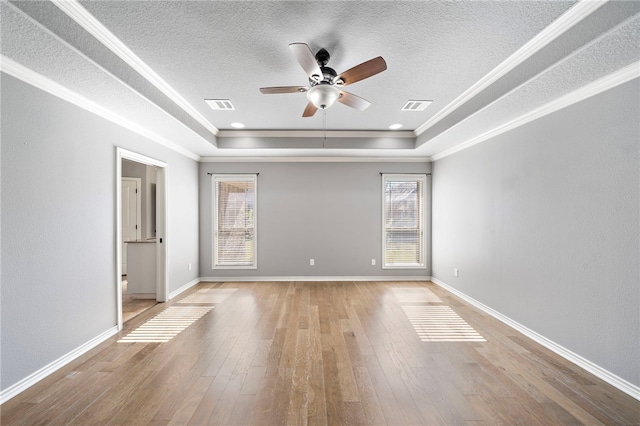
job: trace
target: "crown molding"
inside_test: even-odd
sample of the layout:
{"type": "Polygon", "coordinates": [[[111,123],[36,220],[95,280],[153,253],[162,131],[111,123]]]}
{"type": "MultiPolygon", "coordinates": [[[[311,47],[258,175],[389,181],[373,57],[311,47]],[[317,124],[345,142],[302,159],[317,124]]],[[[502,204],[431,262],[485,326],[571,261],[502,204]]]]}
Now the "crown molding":
{"type": "Polygon", "coordinates": [[[333,130],[299,130],[220,130],[218,133],[218,138],[250,137],[261,138],[321,138],[325,137],[330,138],[416,138],[414,131],[365,131],[333,130]]]}
{"type": "Polygon", "coordinates": [[[432,161],[431,157],[359,157],[347,156],[343,157],[337,156],[313,157],[301,157],[297,156],[285,157],[281,156],[265,157],[252,157],[230,156],[224,157],[201,157],[200,162],[203,163],[244,163],[291,162],[310,162],[317,163],[330,162],[334,163],[347,162],[354,162],[399,163],[423,163],[432,161]]]}
{"type": "Polygon", "coordinates": [[[116,55],[120,58],[139,74],[198,122],[215,135],[220,131],[214,126],[195,108],[164,80],[149,66],[130,49],[76,0],[50,0],[54,4],[116,55]]]}
{"type": "MultiPolygon", "coordinates": [[[[191,159],[201,162],[308,162],[380,162],[393,163],[414,162],[418,163],[431,162],[431,157],[388,157],[370,157],[336,156],[312,157],[276,156],[272,157],[238,156],[202,157],[155,133],[111,111],[75,92],[53,81],[7,57],[0,55],[0,71],[12,76],[28,84],[75,105],[159,144],[191,159]]],[[[361,136],[352,137],[364,137],[361,133],[378,133],[376,132],[359,132],[361,136]]],[[[389,135],[398,132],[380,132],[389,135]]]]}
{"type": "Polygon", "coordinates": [[[640,61],[631,64],[617,71],[599,79],[555,100],[545,104],[527,113],[491,130],[460,144],[436,154],[431,157],[433,161],[439,160],[453,154],[490,139],[508,131],[516,128],[542,117],[567,107],[632,80],[640,77],[640,61]]]}
{"type": "Polygon", "coordinates": [[[551,42],[605,4],[609,0],[582,0],[573,6],[557,19],[539,33],[459,96],[435,114],[427,121],[415,129],[415,135],[420,135],[474,97],[529,58],[541,50],[551,42]]]}
{"type": "Polygon", "coordinates": [[[157,134],[117,114],[106,108],[34,71],[3,55],[0,55],[0,71],[12,76],[30,85],[86,110],[96,115],[142,136],[178,153],[199,162],[200,156],[157,134]]]}

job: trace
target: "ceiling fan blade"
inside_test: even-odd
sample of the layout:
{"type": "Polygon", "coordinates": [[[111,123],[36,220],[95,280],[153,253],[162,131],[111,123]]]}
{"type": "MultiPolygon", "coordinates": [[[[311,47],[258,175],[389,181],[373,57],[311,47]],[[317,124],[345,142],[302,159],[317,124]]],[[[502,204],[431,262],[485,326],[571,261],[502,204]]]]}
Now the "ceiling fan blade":
{"type": "Polygon", "coordinates": [[[338,97],[337,101],[348,106],[356,109],[362,111],[369,107],[371,104],[370,102],[358,96],[348,92],[342,91],[341,90],[339,98],[338,97]]]}
{"type": "Polygon", "coordinates": [[[310,78],[314,80],[319,80],[322,76],[322,72],[318,64],[314,55],[308,45],[304,43],[293,43],[289,45],[289,46],[294,55],[295,58],[310,78]]]}
{"type": "Polygon", "coordinates": [[[278,94],[295,93],[306,92],[309,88],[305,86],[283,86],[281,87],[270,87],[260,88],[260,92],[264,94],[278,94]]]}
{"type": "Polygon", "coordinates": [[[314,115],[316,113],[317,109],[313,103],[309,102],[306,107],[304,111],[302,116],[305,117],[310,117],[314,115]]]}
{"type": "Polygon", "coordinates": [[[335,81],[341,80],[344,82],[343,86],[349,85],[377,74],[387,69],[386,61],[381,57],[377,57],[362,63],[342,73],[336,77],[335,81]]]}

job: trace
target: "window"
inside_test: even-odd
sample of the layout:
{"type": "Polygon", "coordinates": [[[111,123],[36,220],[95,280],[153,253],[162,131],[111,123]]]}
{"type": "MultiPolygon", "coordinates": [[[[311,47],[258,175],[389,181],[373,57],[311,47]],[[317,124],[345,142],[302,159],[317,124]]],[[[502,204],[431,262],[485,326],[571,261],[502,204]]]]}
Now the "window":
{"type": "Polygon", "coordinates": [[[256,205],[257,175],[221,175],[212,175],[213,201],[213,268],[228,269],[256,269],[256,205]]]}
{"type": "Polygon", "coordinates": [[[383,268],[426,268],[425,259],[424,228],[426,175],[401,175],[383,174],[383,268]]]}

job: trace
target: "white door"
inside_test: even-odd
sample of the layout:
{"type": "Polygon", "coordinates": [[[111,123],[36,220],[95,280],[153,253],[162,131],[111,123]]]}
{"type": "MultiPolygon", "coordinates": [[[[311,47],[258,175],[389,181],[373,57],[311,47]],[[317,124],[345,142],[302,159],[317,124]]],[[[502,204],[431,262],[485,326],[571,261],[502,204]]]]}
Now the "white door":
{"type": "Polygon", "coordinates": [[[127,241],[133,241],[141,238],[140,207],[140,179],[136,178],[122,178],[121,202],[122,210],[122,239],[123,243],[122,252],[122,274],[127,275],[127,241]]]}

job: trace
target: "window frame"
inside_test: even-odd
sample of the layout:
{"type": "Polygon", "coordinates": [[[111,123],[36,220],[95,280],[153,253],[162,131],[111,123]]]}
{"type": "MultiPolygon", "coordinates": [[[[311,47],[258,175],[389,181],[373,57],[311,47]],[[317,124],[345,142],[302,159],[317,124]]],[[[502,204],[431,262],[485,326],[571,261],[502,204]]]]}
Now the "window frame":
{"type": "Polygon", "coordinates": [[[212,198],[211,202],[212,210],[212,231],[211,235],[212,249],[212,269],[257,269],[257,247],[258,243],[257,239],[258,229],[257,217],[258,207],[258,183],[257,174],[229,174],[222,173],[218,174],[211,174],[211,191],[212,198]],[[253,216],[253,237],[252,264],[248,265],[230,265],[218,264],[218,252],[217,248],[218,238],[218,200],[216,192],[217,182],[253,182],[254,193],[253,216]]]}
{"type": "Polygon", "coordinates": [[[427,269],[427,263],[427,174],[388,174],[382,173],[381,185],[382,217],[382,269],[427,269]],[[387,217],[386,200],[386,186],[387,182],[421,182],[419,198],[419,205],[420,213],[418,216],[419,220],[419,224],[418,228],[420,241],[419,248],[419,262],[415,263],[387,263],[387,230],[386,221],[387,217]]]}

